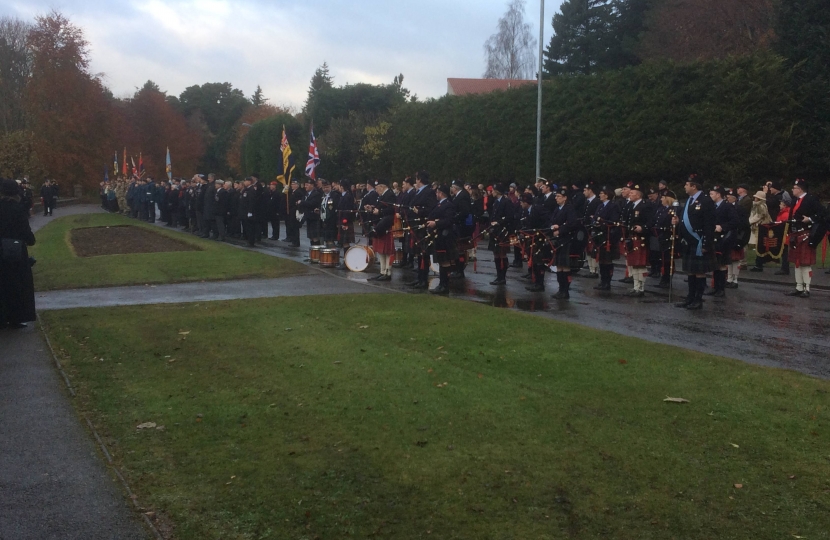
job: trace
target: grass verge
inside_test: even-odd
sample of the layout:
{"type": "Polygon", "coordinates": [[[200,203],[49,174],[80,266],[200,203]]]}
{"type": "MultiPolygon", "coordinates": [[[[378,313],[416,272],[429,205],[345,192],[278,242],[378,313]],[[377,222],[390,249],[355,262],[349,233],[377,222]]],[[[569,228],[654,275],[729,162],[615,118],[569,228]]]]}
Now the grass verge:
{"type": "Polygon", "coordinates": [[[181,539],[326,538],[675,538],[827,538],[830,525],[829,382],[572,325],[452,300],[400,295],[363,296],[294,298],[46,312],[43,319],[79,394],[76,406],[91,415],[143,505],[155,511],[181,539]],[[666,396],[687,398],[688,404],[664,403],[666,396]],[[136,429],[143,422],[154,422],[164,429],[136,429]]]}
{"type": "Polygon", "coordinates": [[[305,273],[307,269],[303,265],[287,260],[238,249],[218,242],[201,239],[189,234],[164,229],[114,214],[84,214],[57,218],[37,233],[37,243],[29,251],[38,261],[33,269],[36,291],[141,284],[153,284],[208,280],[224,280],[238,278],[272,278],[305,273]],[[199,247],[200,251],[125,254],[82,258],[75,255],[70,247],[69,234],[73,228],[128,225],[146,228],[156,233],[180,240],[199,247]]]}

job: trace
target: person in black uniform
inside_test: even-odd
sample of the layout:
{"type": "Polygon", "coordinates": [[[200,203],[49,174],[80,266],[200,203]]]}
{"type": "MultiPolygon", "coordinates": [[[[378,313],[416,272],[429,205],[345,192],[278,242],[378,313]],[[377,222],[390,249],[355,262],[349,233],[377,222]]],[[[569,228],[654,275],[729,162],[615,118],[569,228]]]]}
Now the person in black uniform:
{"type": "Polygon", "coordinates": [[[35,237],[29,225],[29,217],[21,207],[18,184],[12,179],[0,179],[0,237],[4,244],[15,244],[3,247],[3,254],[0,258],[0,328],[9,327],[15,329],[24,328],[27,322],[36,320],[33,278],[27,247],[35,244],[35,237]]]}
{"type": "Polygon", "coordinates": [[[272,181],[269,186],[269,190],[267,194],[266,221],[271,225],[271,234],[269,237],[270,240],[279,240],[280,234],[280,221],[281,209],[285,206],[284,202],[283,187],[281,183],[276,181],[272,181]]]}
{"type": "Polygon", "coordinates": [[[597,261],[599,269],[600,283],[593,289],[606,291],[610,290],[613,276],[614,261],[620,259],[620,247],[621,234],[619,225],[621,213],[620,206],[613,201],[614,190],[607,185],[599,190],[600,203],[594,214],[591,228],[592,250],[591,256],[597,261]]]}
{"type": "Polygon", "coordinates": [[[34,202],[33,192],[30,186],[28,179],[24,178],[22,181],[20,186],[21,190],[21,205],[27,217],[30,217],[34,202]]]}
{"type": "Polygon", "coordinates": [[[338,219],[337,210],[340,197],[340,192],[333,189],[330,182],[321,178],[322,193],[322,197],[320,209],[321,227],[321,232],[323,241],[327,247],[333,247],[338,237],[338,219]]]}
{"type": "Polygon", "coordinates": [[[571,236],[578,224],[578,217],[575,210],[568,200],[570,189],[562,187],[555,194],[557,206],[551,214],[549,220],[550,228],[552,232],[554,248],[553,264],[557,270],[557,279],[559,286],[558,292],[551,297],[555,299],[569,299],[569,289],[571,280],[570,265],[570,251],[571,236]]]}
{"type": "Polygon", "coordinates": [[[42,204],[43,206],[44,216],[51,216],[55,205],[55,200],[54,192],[51,186],[51,180],[46,180],[41,188],[40,193],[42,204]]]}
{"type": "Polygon", "coordinates": [[[250,176],[245,179],[245,187],[242,193],[240,201],[240,211],[243,221],[243,230],[246,241],[249,247],[253,247],[256,244],[259,226],[257,218],[258,200],[260,193],[255,186],[253,177],[250,176]]]}
{"type": "Polygon", "coordinates": [[[584,250],[588,266],[588,278],[595,279],[599,277],[597,258],[590,256],[593,250],[589,239],[590,235],[588,229],[593,221],[593,217],[597,209],[600,204],[600,200],[596,193],[598,188],[594,182],[588,182],[583,189],[583,195],[585,199],[584,211],[580,215],[580,222],[579,227],[584,231],[586,239],[584,250]]]}
{"type": "Polygon", "coordinates": [[[633,288],[626,296],[641,297],[645,294],[644,290],[646,270],[648,264],[649,248],[648,240],[649,234],[649,227],[655,209],[651,203],[643,199],[645,187],[636,182],[629,188],[629,197],[630,201],[623,225],[626,231],[626,263],[630,269],[630,275],[633,279],[633,288]]]}
{"type": "MultiPolygon", "coordinates": [[[[455,180],[450,187],[452,205],[454,209],[455,233],[457,240],[467,245],[467,242],[471,241],[475,227],[475,223],[472,208],[472,202],[469,193],[465,190],[461,181],[455,180]]],[[[454,265],[454,271],[448,275],[452,278],[465,279],[464,272],[467,264],[468,256],[466,247],[464,250],[459,249],[457,253],[458,257],[454,265]]]]}
{"type": "Polygon", "coordinates": [[[225,241],[228,221],[230,212],[230,190],[232,186],[232,182],[225,182],[221,185],[217,184],[217,188],[214,197],[215,200],[214,209],[215,229],[213,239],[217,239],[221,241],[225,241]]]}
{"type": "Polygon", "coordinates": [[[300,234],[301,222],[297,217],[298,206],[305,196],[305,191],[300,188],[298,179],[291,179],[287,200],[286,229],[286,237],[283,241],[292,244],[293,247],[300,247],[300,234]]]}
{"type": "Polygon", "coordinates": [[[677,197],[675,193],[667,189],[661,189],[660,194],[661,205],[655,209],[650,228],[651,236],[649,240],[651,249],[656,248],[660,264],[659,274],[661,278],[656,287],[663,289],[669,288],[674,269],[673,259],[678,247],[676,236],[676,231],[671,224],[672,217],[678,213],[677,197]],[[675,233],[674,242],[673,241],[673,232],[675,233]],[[671,250],[674,244],[675,249],[671,250]]]}
{"type": "Polygon", "coordinates": [[[440,185],[435,192],[437,201],[436,205],[432,208],[427,217],[426,227],[432,239],[430,246],[430,252],[435,263],[439,264],[439,286],[429,292],[435,294],[449,294],[449,274],[451,266],[457,262],[456,249],[455,217],[456,210],[453,204],[448,200],[451,194],[450,188],[445,185],[440,185]]]}
{"type": "Polygon", "coordinates": [[[790,219],[792,223],[789,237],[790,247],[790,259],[795,265],[795,271],[796,289],[785,294],[809,299],[812,274],[812,267],[816,262],[816,249],[827,232],[825,210],[816,196],[808,192],[808,185],[805,179],[796,179],[792,191],[794,202],[790,210],[790,219]]]}
{"type": "Polygon", "coordinates": [[[714,286],[712,290],[703,294],[721,298],[725,297],[725,292],[728,266],[731,262],[731,255],[736,243],[739,220],[736,207],[726,201],[726,188],[716,185],[709,190],[709,195],[715,205],[715,231],[714,246],[716,266],[713,270],[713,278],[714,286]]]}
{"type": "Polygon", "coordinates": [[[241,238],[241,231],[242,231],[240,210],[241,184],[239,181],[234,181],[229,192],[228,235],[232,238],[241,238]]]}
{"type": "Polygon", "coordinates": [[[404,235],[401,240],[403,252],[403,260],[400,267],[409,268],[414,268],[414,255],[412,231],[410,229],[408,219],[408,208],[416,191],[414,187],[414,182],[413,178],[408,176],[402,181],[402,189],[397,198],[399,216],[404,227],[404,235]]]}
{"type": "Polygon", "coordinates": [[[345,253],[355,241],[354,217],[355,203],[351,188],[351,182],[346,179],[340,181],[340,187],[341,195],[338,201],[337,212],[338,229],[339,241],[344,251],[344,256],[341,260],[339,268],[346,269],[345,260],[345,253]]]}
{"type": "Polygon", "coordinates": [[[626,275],[618,281],[622,283],[631,284],[635,283],[632,274],[632,269],[627,263],[627,253],[625,240],[628,238],[628,232],[624,226],[628,219],[628,214],[631,208],[630,191],[635,182],[630,181],[625,184],[621,190],[621,196],[618,202],[621,210],[620,223],[624,225],[620,228],[621,234],[621,244],[620,249],[621,255],[626,256],[626,275]]]}
{"type": "Polygon", "coordinates": [[[702,178],[696,174],[691,174],[684,186],[685,192],[689,197],[680,215],[672,218],[672,223],[677,226],[680,233],[684,269],[689,275],[688,281],[689,287],[688,295],[683,302],[675,304],[676,307],[694,310],[701,309],[703,305],[703,297],[706,287],[706,274],[713,269],[715,222],[715,205],[709,196],[703,192],[704,183],[702,178]]]}
{"type": "MultiPolygon", "coordinates": [[[[430,263],[426,243],[426,218],[438,202],[434,192],[430,186],[428,173],[420,170],[416,175],[415,187],[416,191],[413,195],[408,209],[407,218],[412,234],[413,247],[417,257],[417,278],[408,285],[416,289],[429,289],[428,279],[430,263]]],[[[367,194],[364,198],[370,196],[367,194]]]]}
{"type": "Polygon", "coordinates": [[[577,216],[580,217],[584,214],[585,206],[587,203],[587,198],[584,194],[584,187],[578,183],[574,182],[571,185],[569,196],[569,202],[573,208],[577,216]]]}
{"type": "Polygon", "coordinates": [[[490,238],[488,247],[493,253],[497,275],[495,280],[489,283],[493,285],[506,285],[506,276],[509,264],[508,257],[511,248],[510,243],[510,237],[514,230],[514,220],[515,216],[513,204],[505,194],[505,188],[503,184],[497,182],[493,187],[492,202],[490,212],[490,238]]]}
{"type": "Polygon", "coordinates": [[[297,209],[304,217],[303,221],[307,224],[307,238],[311,241],[311,245],[320,245],[321,232],[320,211],[320,207],[322,200],[322,193],[316,189],[316,182],[308,176],[304,181],[304,189],[305,193],[302,200],[298,202],[297,209]]]}
{"type": "Polygon", "coordinates": [[[521,199],[522,214],[518,228],[525,238],[529,239],[528,246],[528,263],[530,269],[532,284],[525,288],[532,292],[540,292],[545,290],[545,275],[551,254],[548,240],[545,234],[549,223],[549,215],[545,207],[541,204],[537,204],[537,199],[530,193],[523,193],[521,199]]]}
{"type": "Polygon", "coordinates": [[[368,214],[371,225],[369,234],[373,250],[378,259],[380,267],[379,275],[370,279],[378,281],[391,281],[392,268],[390,262],[395,253],[394,240],[392,229],[394,222],[396,194],[390,189],[388,180],[375,180],[373,192],[377,194],[377,199],[371,204],[365,204],[364,209],[368,214]]]}

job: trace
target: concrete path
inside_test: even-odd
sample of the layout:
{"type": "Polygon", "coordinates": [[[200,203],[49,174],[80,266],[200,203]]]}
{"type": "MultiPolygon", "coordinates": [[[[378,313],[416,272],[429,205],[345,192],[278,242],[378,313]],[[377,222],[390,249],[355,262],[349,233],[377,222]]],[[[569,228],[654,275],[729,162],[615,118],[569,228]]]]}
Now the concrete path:
{"type": "MultiPolygon", "coordinates": [[[[49,348],[34,324],[23,330],[0,330],[0,540],[77,540],[147,539],[152,533],[140,522],[136,513],[130,509],[125,493],[105,466],[91,437],[73,409],[65,383],[58,374],[49,348]]],[[[55,217],[72,213],[89,213],[91,208],[74,206],[56,209],[55,217]]],[[[36,231],[52,219],[39,215],[30,221],[36,231]]]]}

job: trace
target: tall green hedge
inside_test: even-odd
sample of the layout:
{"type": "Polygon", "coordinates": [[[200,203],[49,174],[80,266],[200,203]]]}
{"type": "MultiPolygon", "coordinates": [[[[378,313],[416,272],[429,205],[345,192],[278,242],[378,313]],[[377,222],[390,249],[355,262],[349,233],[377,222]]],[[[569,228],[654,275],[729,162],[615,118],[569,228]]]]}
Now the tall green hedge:
{"type": "MultiPolygon", "coordinates": [[[[798,153],[807,140],[797,121],[798,98],[792,94],[791,74],[779,56],[765,55],[687,65],[654,63],[591,76],[562,76],[544,84],[542,159],[542,176],[563,181],[586,181],[615,182],[633,179],[652,181],[665,178],[675,184],[694,170],[715,181],[729,184],[805,173],[797,169],[798,153]]],[[[501,180],[532,182],[535,170],[536,88],[532,86],[477,96],[449,96],[425,102],[405,104],[394,111],[384,155],[396,179],[423,168],[440,180],[461,179],[478,182],[501,180]]]]}
{"type": "Polygon", "coordinates": [[[255,172],[259,172],[261,180],[271,182],[282,172],[282,155],[280,149],[283,125],[296,163],[294,178],[301,178],[307,161],[308,139],[301,124],[294,116],[287,114],[279,114],[253,124],[242,146],[242,165],[243,173],[247,175],[255,172]]]}

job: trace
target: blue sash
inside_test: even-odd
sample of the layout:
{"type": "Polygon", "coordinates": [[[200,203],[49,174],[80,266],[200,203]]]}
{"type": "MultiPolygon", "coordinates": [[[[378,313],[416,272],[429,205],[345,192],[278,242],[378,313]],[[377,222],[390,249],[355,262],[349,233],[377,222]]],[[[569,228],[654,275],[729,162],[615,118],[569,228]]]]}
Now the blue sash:
{"type": "Polygon", "coordinates": [[[696,200],[694,201],[690,199],[687,203],[684,213],[683,218],[683,222],[685,227],[691,236],[696,239],[698,243],[696,251],[696,256],[702,257],[702,241],[701,236],[696,233],[693,229],[690,222],[689,217],[689,208],[696,200]]]}

